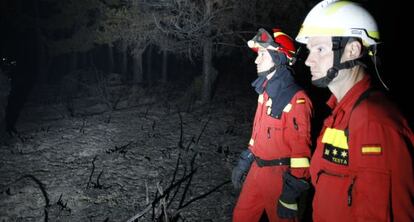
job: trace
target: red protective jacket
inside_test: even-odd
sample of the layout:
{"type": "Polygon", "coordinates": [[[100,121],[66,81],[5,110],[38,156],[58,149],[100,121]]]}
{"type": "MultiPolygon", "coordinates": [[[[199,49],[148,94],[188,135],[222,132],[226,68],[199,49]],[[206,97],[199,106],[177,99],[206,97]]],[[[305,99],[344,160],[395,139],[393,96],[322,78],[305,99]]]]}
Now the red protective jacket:
{"type": "Polygon", "coordinates": [[[414,176],[412,159],[414,138],[413,133],[409,128],[406,121],[383,94],[375,91],[371,93],[364,99],[358,99],[370,86],[370,79],[367,75],[351,89],[338,104],[333,95],[327,103],[333,110],[331,115],[325,120],[323,128],[317,142],[317,148],[312,158],[311,165],[311,172],[312,182],[315,187],[315,195],[313,201],[313,217],[315,222],[329,222],[333,221],[344,222],[370,221],[381,222],[385,221],[406,222],[414,221],[414,176]],[[353,107],[358,100],[358,105],[353,107]]]}
{"type": "Polygon", "coordinates": [[[274,118],[268,115],[270,106],[272,101],[270,102],[267,93],[260,94],[258,100],[258,105],[255,116],[251,139],[248,146],[254,155],[266,160],[277,159],[287,157],[291,157],[291,174],[299,178],[305,178],[309,177],[308,169],[309,165],[311,139],[310,136],[310,121],[312,113],[312,105],[310,100],[303,90],[297,92],[293,97],[288,105],[286,106],[280,119],[274,118]]]}
{"type": "MultiPolygon", "coordinates": [[[[255,156],[268,160],[290,157],[291,161],[290,167],[292,175],[300,178],[309,177],[308,169],[309,165],[311,138],[310,140],[310,122],[312,111],[312,105],[310,100],[303,90],[296,92],[284,110],[279,120],[267,114],[270,113],[271,103],[266,92],[259,95],[258,104],[255,116],[252,134],[249,144],[249,148],[255,156]]],[[[241,222],[245,221],[247,222],[258,221],[265,209],[269,221],[296,221],[279,219],[276,212],[278,199],[281,193],[283,183],[282,178],[283,172],[287,170],[289,166],[273,166],[259,167],[254,161],[245,181],[237,203],[233,213],[233,221],[241,222]]]]}

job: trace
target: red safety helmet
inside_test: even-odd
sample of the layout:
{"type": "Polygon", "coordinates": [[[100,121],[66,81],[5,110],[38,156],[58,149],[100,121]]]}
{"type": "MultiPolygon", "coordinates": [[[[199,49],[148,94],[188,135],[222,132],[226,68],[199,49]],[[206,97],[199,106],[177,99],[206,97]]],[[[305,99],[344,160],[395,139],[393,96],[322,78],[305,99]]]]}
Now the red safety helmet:
{"type": "Polygon", "coordinates": [[[272,29],[273,33],[273,39],[271,36],[264,28],[260,28],[254,38],[248,41],[248,45],[253,51],[257,52],[259,48],[265,48],[269,50],[273,50],[284,53],[287,58],[290,65],[294,64],[296,50],[293,39],[279,29],[272,29]]]}

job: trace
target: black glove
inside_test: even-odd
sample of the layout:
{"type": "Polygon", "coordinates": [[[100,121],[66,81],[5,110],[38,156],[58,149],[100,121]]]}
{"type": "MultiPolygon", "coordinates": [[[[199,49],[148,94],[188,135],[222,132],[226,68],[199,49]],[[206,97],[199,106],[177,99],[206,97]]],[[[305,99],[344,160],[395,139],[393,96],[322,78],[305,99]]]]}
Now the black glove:
{"type": "Polygon", "coordinates": [[[309,183],[302,179],[298,179],[293,176],[288,172],[284,172],[283,177],[283,185],[282,192],[279,199],[277,206],[277,212],[280,218],[294,218],[298,215],[298,211],[297,198],[306,190],[310,187],[309,183]]]}
{"type": "Polygon", "coordinates": [[[232,172],[232,182],[235,189],[240,189],[242,185],[243,181],[243,176],[246,175],[254,159],[254,156],[248,148],[247,150],[245,150],[240,154],[240,158],[238,163],[236,167],[235,166],[232,172]]]}

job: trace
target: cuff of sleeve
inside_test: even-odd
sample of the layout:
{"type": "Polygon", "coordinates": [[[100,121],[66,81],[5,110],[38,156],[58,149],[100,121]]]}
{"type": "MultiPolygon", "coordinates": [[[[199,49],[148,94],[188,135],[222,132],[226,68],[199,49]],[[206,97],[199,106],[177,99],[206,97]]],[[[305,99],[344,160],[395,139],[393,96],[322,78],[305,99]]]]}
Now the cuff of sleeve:
{"type": "Polygon", "coordinates": [[[306,157],[301,157],[299,158],[291,158],[290,161],[290,167],[293,168],[308,168],[310,166],[309,159],[306,157]]]}
{"type": "Polygon", "coordinates": [[[279,202],[282,206],[291,210],[297,211],[298,210],[298,206],[297,203],[293,203],[293,204],[286,203],[280,200],[279,201],[279,202]]]}

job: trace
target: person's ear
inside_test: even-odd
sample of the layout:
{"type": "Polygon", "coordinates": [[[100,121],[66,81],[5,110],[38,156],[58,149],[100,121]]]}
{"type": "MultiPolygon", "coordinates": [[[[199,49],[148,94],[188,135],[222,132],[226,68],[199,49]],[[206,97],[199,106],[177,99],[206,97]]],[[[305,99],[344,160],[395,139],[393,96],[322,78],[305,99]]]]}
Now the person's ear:
{"type": "Polygon", "coordinates": [[[345,50],[346,60],[351,60],[356,59],[360,57],[362,52],[362,46],[360,42],[358,41],[352,41],[347,44],[345,50]]]}

